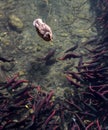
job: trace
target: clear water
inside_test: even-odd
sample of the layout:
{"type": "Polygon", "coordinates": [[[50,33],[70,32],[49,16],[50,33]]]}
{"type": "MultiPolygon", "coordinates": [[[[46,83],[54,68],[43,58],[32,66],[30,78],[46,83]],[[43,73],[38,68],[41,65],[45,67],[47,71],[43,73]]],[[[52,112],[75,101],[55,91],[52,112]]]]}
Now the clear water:
{"type": "Polygon", "coordinates": [[[47,89],[53,88],[58,91],[58,95],[63,91],[65,87],[69,86],[67,81],[63,72],[68,69],[75,71],[75,66],[79,59],[74,59],[63,61],[59,61],[58,58],[63,56],[65,50],[73,46],[78,42],[79,48],[75,51],[79,54],[85,54],[87,50],[84,50],[83,42],[87,41],[91,37],[97,34],[95,27],[93,27],[93,23],[94,19],[92,14],[90,11],[89,1],[85,0],[29,0],[1,0],[0,3],[0,56],[8,58],[14,58],[15,61],[12,63],[1,63],[4,68],[4,70],[1,69],[2,73],[2,78],[8,76],[13,75],[19,73],[21,77],[28,79],[36,84],[39,84],[47,89]],[[34,19],[40,18],[50,26],[53,32],[53,42],[47,42],[40,38],[32,24],[34,19]],[[19,18],[24,25],[20,32],[10,27],[9,22],[9,18],[12,14],[19,18]],[[51,48],[56,48],[56,54],[51,58],[51,62],[47,66],[44,61],[39,61],[38,58],[42,57],[48,53],[51,48]]]}

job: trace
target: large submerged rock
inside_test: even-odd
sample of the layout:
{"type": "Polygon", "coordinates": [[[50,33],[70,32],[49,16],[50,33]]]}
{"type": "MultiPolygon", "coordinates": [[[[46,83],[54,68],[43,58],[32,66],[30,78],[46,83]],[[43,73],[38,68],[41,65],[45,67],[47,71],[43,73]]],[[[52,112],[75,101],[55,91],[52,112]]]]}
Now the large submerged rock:
{"type": "Polygon", "coordinates": [[[18,32],[21,32],[23,29],[23,25],[24,27],[23,23],[20,18],[13,14],[12,14],[10,16],[9,14],[9,19],[8,23],[9,21],[9,26],[14,30],[18,32]]]}

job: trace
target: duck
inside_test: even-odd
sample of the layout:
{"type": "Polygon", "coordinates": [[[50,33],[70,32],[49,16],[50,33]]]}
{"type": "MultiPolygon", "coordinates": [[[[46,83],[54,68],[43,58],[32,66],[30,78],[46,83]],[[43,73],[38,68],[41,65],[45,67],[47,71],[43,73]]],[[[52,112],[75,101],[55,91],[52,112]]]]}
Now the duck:
{"type": "Polygon", "coordinates": [[[46,41],[52,41],[53,40],[53,36],[51,27],[44,22],[43,23],[42,19],[38,18],[33,21],[33,25],[36,29],[37,32],[40,37],[46,41]]]}

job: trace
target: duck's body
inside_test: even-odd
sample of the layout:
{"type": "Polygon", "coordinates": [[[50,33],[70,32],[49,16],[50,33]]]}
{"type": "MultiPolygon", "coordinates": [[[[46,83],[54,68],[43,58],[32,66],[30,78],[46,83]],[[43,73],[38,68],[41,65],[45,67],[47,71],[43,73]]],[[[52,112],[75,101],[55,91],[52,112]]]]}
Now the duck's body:
{"type": "Polygon", "coordinates": [[[41,20],[43,19],[37,18],[39,19],[35,19],[33,22],[34,27],[35,25],[36,30],[40,37],[41,37],[46,41],[51,41],[53,37],[52,36],[52,31],[50,27],[45,23],[41,20]]]}

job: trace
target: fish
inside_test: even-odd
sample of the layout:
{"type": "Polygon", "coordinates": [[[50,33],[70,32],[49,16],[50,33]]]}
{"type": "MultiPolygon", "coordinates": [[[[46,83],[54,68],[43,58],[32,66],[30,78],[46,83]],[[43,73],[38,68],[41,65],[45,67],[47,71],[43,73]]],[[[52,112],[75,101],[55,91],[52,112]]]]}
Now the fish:
{"type": "Polygon", "coordinates": [[[78,42],[76,45],[66,50],[65,53],[72,51],[74,51],[78,46],[78,42]]]}
{"type": "Polygon", "coordinates": [[[37,59],[39,62],[39,60],[41,61],[45,60],[43,61],[48,61],[52,58],[50,57],[53,57],[56,51],[56,48],[52,48],[46,53],[48,54],[46,54],[42,57],[37,59]]]}
{"type": "Polygon", "coordinates": [[[36,29],[37,32],[40,37],[46,41],[52,41],[53,40],[53,36],[52,31],[49,25],[48,25],[41,20],[43,19],[38,18],[33,21],[33,25],[36,29]]]}
{"type": "Polygon", "coordinates": [[[70,52],[72,53],[68,53],[63,56],[63,57],[57,59],[61,60],[65,60],[73,58],[80,58],[82,56],[78,54],[77,54],[70,52]]]}
{"type": "Polygon", "coordinates": [[[0,61],[5,62],[11,62],[15,60],[12,59],[7,59],[3,57],[0,57],[0,61]]]}
{"type": "Polygon", "coordinates": [[[50,51],[43,57],[43,61],[44,60],[48,61],[52,56],[54,56],[56,49],[57,48],[54,48],[50,49],[50,51]]]}

